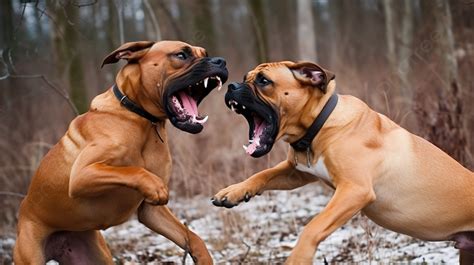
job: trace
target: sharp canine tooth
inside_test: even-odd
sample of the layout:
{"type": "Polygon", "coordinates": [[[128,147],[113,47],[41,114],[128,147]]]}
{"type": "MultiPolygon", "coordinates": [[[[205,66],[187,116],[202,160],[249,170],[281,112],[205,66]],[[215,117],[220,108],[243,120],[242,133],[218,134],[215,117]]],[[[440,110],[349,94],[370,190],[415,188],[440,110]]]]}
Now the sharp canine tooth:
{"type": "Polygon", "coordinates": [[[248,146],[244,145],[242,146],[245,151],[247,151],[248,146]]]}
{"type": "Polygon", "coordinates": [[[207,121],[209,117],[207,116],[205,116],[201,121],[201,123],[203,123],[207,122],[207,121]]]}
{"type": "Polygon", "coordinates": [[[217,84],[218,90],[219,91],[220,91],[222,87],[222,82],[219,76],[216,76],[216,78],[218,81],[218,86],[217,84]]]}
{"type": "Polygon", "coordinates": [[[209,77],[208,77],[204,79],[204,87],[207,88],[209,77]]]}
{"type": "Polygon", "coordinates": [[[231,109],[234,113],[235,111],[234,105],[231,105],[231,109]]]}

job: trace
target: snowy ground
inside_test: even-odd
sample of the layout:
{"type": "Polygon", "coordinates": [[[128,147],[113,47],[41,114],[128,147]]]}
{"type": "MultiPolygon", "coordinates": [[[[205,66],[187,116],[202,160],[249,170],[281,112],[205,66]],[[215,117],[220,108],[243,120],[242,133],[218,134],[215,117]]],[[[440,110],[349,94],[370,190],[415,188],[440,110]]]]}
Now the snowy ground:
{"type": "MultiPolygon", "coordinates": [[[[317,185],[311,185],[295,191],[268,193],[232,209],[219,208],[212,206],[209,198],[199,197],[188,199],[181,199],[173,193],[169,207],[173,212],[194,231],[204,239],[216,263],[264,263],[269,264],[282,263],[289,254],[305,224],[322,209],[329,199],[327,192],[317,185]]],[[[399,263],[437,263],[457,264],[458,254],[450,242],[423,242],[410,237],[391,232],[374,224],[365,217],[358,215],[347,224],[335,232],[319,245],[314,264],[323,264],[325,260],[330,263],[399,263]]],[[[145,263],[152,264],[165,262],[182,263],[184,252],[171,242],[146,228],[135,220],[131,220],[121,225],[108,229],[103,232],[118,262],[128,264],[145,263]]],[[[13,243],[12,239],[0,240],[0,252],[9,250],[13,243]]],[[[192,260],[189,256],[185,259],[187,264],[192,264],[192,260]]]]}
{"type": "MultiPolygon", "coordinates": [[[[292,192],[276,192],[268,193],[232,209],[219,208],[212,206],[209,198],[199,197],[183,200],[177,199],[170,203],[170,207],[179,218],[204,239],[215,261],[219,263],[282,263],[289,254],[305,224],[324,207],[330,198],[319,185],[311,185],[292,192]]],[[[459,254],[450,242],[424,242],[386,230],[374,224],[365,217],[358,215],[347,224],[328,237],[319,247],[314,263],[323,264],[325,258],[328,263],[379,263],[408,262],[419,263],[423,262],[457,264],[459,254]]],[[[103,232],[119,260],[126,261],[158,261],[182,262],[184,252],[169,241],[145,228],[134,219],[122,225],[103,232]]],[[[192,265],[192,260],[188,257],[186,261],[192,265]]]]}

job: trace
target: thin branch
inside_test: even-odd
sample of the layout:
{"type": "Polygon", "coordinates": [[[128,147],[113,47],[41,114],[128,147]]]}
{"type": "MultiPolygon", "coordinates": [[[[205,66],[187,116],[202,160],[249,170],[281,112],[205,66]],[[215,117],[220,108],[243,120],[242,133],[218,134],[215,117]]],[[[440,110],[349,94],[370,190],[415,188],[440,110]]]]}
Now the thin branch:
{"type": "Polygon", "coordinates": [[[20,193],[5,191],[0,191],[0,195],[9,196],[17,197],[22,198],[24,198],[26,195],[20,193]]]}
{"type": "Polygon", "coordinates": [[[5,74],[1,76],[0,75],[0,80],[4,80],[8,78],[10,76],[10,72],[9,71],[8,66],[4,59],[4,50],[0,50],[0,64],[2,64],[5,69],[5,74]]]}
{"type": "Polygon", "coordinates": [[[241,257],[239,264],[245,264],[245,261],[251,249],[251,246],[248,244],[243,240],[242,239],[242,243],[247,247],[246,253],[241,257]]]}
{"type": "Polygon", "coordinates": [[[60,89],[51,83],[44,75],[38,75],[9,75],[10,78],[15,79],[41,79],[51,88],[58,94],[63,98],[66,100],[76,116],[80,114],[79,113],[76,107],[70,98],[67,92],[63,90],[60,89]]]}
{"type": "Polygon", "coordinates": [[[11,71],[14,73],[16,73],[16,69],[14,64],[13,62],[11,50],[12,51],[11,47],[6,49],[8,61],[10,68],[11,66],[11,71]]]}
{"type": "Polygon", "coordinates": [[[19,22],[14,31],[14,35],[16,35],[21,26],[23,20],[26,7],[27,3],[24,3],[23,5],[21,14],[19,22]]]}
{"type": "Polygon", "coordinates": [[[157,20],[156,16],[148,0],[143,0],[143,2],[150,16],[155,32],[155,38],[157,41],[161,40],[161,33],[158,21],[157,20]]]}
{"type": "Polygon", "coordinates": [[[57,32],[59,32],[59,36],[64,39],[64,34],[58,25],[57,21],[54,18],[54,17],[47,12],[47,8],[42,9],[36,5],[35,7],[39,12],[40,10],[40,18],[44,15],[50,19],[55,26],[57,32]]]}
{"type": "Polygon", "coordinates": [[[85,3],[79,3],[80,1],[71,2],[73,3],[71,4],[79,8],[89,6],[95,5],[98,1],[99,0],[92,0],[91,2],[85,3]]]}

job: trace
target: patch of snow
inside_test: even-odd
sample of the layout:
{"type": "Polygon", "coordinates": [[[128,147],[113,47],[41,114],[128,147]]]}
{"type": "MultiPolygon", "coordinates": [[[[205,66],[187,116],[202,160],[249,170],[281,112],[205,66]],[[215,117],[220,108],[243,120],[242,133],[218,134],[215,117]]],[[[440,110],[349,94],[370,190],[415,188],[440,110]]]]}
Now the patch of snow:
{"type": "MultiPolygon", "coordinates": [[[[213,206],[209,199],[202,196],[187,199],[179,198],[173,193],[169,206],[178,218],[203,239],[216,263],[247,263],[264,262],[281,263],[286,259],[295,245],[305,224],[322,210],[329,200],[331,195],[319,185],[310,185],[293,191],[269,192],[231,209],[220,208],[213,206]]],[[[315,264],[321,264],[325,260],[330,263],[355,263],[368,264],[373,262],[380,263],[441,263],[456,264],[458,260],[458,252],[451,242],[426,242],[393,232],[376,225],[367,218],[359,214],[331,235],[319,245],[314,261],[315,264]]],[[[124,264],[167,262],[182,263],[184,251],[170,241],[148,229],[136,220],[132,219],[121,225],[102,231],[113,253],[115,260],[124,264]]],[[[1,238],[0,243],[0,256],[5,255],[5,249],[11,250],[14,241],[10,238],[1,238]]],[[[185,264],[194,264],[188,255],[185,264]]]]}

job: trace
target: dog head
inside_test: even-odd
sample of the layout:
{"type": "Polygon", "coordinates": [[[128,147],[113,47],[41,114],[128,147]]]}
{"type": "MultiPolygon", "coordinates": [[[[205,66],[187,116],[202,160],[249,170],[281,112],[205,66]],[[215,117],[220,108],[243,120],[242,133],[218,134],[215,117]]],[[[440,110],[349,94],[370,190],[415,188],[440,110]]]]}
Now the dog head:
{"type": "Polygon", "coordinates": [[[253,157],[261,157],[270,151],[275,141],[285,135],[300,137],[304,134],[301,129],[301,123],[305,122],[304,119],[310,116],[309,110],[315,106],[326,93],[332,93],[335,86],[327,86],[335,78],[334,74],[313,63],[307,62],[297,62],[284,61],[273,63],[264,63],[247,73],[242,83],[231,83],[225,96],[226,105],[239,114],[243,115],[249,123],[249,144],[243,148],[253,157]]]}
{"type": "Polygon", "coordinates": [[[208,117],[202,117],[198,111],[198,104],[215,88],[220,88],[227,79],[228,73],[225,60],[219,57],[209,57],[205,49],[187,44],[179,41],[163,41],[157,42],[142,41],[126,43],[108,55],[104,60],[102,65],[106,64],[115,63],[122,59],[128,62],[121,70],[117,76],[116,82],[120,88],[127,91],[127,96],[133,99],[147,98],[151,103],[146,106],[141,106],[148,111],[154,110],[153,114],[163,117],[167,117],[173,125],[182,130],[191,133],[199,133],[208,117]]]}

